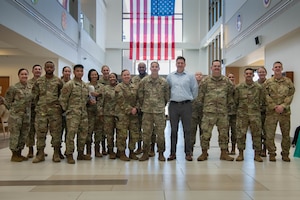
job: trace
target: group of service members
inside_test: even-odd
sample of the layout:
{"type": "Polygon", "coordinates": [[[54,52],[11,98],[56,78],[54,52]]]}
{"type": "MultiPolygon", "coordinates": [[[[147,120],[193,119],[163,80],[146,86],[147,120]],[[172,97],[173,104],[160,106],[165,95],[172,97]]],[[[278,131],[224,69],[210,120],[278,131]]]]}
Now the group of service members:
{"type": "MultiPolygon", "coordinates": [[[[9,88],[1,103],[5,104],[10,113],[9,121],[10,141],[9,147],[12,152],[11,161],[16,162],[24,161],[34,157],[32,163],[38,163],[45,160],[46,138],[48,131],[51,135],[51,144],[54,150],[52,162],[59,162],[66,157],[69,164],[75,164],[73,156],[76,142],[77,160],[91,160],[93,143],[95,157],[101,157],[108,154],[110,159],[118,158],[124,161],[137,160],[144,161],[155,155],[154,147],[157,143],[158,161],[165,161],[165,138],[164,131],[166,124],[165,107],[170,100],[173,106],[177,107],[190,101],[177,102],[172,100],[172,87],[168,79],[159,76],[159,62],[152,62],[150,66],[151,74],[147,75],[145,63],[139,63],[138,68],[140,74],[132,78],[129,71],[125,69],[121,73],[121,84],[116,73],[110,73],[109,67],[105,65],[101,68],[102,74],[101,78],[95,69],[90,70],[88,74],[89,84],[82,81],[84,66],[79,64],[73,67],[74,78],[71,80],[71,68],[67,66],[63,68],[61,79],[54,75],[55,67],[53,61],[47,61],[44,66],[45,75],[41,76],[42,68],[39,64],[32,67],[33,78],[28,80],[29,72],[23,68],[18,71],[19,82],[9,88]],[[29,149],[27,156],[21,155],[26,143],[29,149]],[[64,140],[66,148],[64,155],[61,151],[64,140]],[[36,144],[37,151],[36,156],[32,147],[36,144]],[[128,146],[129,156],[125,155],[128,146]],[[76,135],[77,141],[73,142],[76,135]]],[[[219,137],[218,141],[221,149],[220,159],[230,161],[235,159],[227,154],[235,155],[236,144],[239,151],[236,161],[244,161],[244,156],[246,134],[249,126],[252,136],[255,161],[262,162],[268,149],[269,161],[276,161],[275,131],[278,121],[281,128],[282,136],[282,160],[289,162],[290,138],[290,107],[295,89],[292,81],[282,75],[282,62],[276,61],[273,66],[274,75],[266,80],[266,69],[262,67],[258,69],[259,81],[253,82],[254,70],[250,68],[244,70],[245,81],[237,86],[229,79],[233,74],[227,76],[221,75],[221,64],[220,60],[213,60],[211,67],[211,74],[203,79],[201,73],[197,72],[194,79],[198,82],[198,96],[193,99],[191,112],[186,114],[191,114],[188,130],[184,129],[186,139],[185,146],[192,146],[190,151],[185,149],[187,161],[191,162],[196,139],[197,125],[199,129],[202,152],[197,161],[207,160],[213,126],[218,126],[219,137]],[[231,136],[232,150],[228,152],[229,134],[231,129],[231,136]]],[[[188,74],[185,70],[185,59],[182,57],[176,60],[177,71],[182,68],[174,74],[188,74]]],[[[171,149],[169,161],[176,159],[176,140],[175,151],[171,149]]]]}

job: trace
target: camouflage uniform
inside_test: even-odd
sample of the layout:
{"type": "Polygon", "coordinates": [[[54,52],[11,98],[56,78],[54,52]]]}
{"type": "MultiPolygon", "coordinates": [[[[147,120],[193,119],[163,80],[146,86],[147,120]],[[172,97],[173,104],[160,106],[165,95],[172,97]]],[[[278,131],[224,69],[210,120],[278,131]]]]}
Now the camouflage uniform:
{"type": "MultiPolygon", "coordinates": [[[[66,141],[66,137],[68,130],[66,123],[66,118],[65,113],[63,113],[62,118],[62,128],[61,137],[63,141],[63,134],[64,136],[64,142],[66,141]]],[[[64,86],[68,81],[64,81],[62,77],[61,79],[63,83],[64,86]]]]}
{"type": "MultiPolygon", "coordinates": [[[[35,144],[35,115],[36,115],[35,111],[35,107],[34,102],[32,102],[31,107],[31,117],[30,126],[30,130],[27,137],[26,142],[27,147],[33,147],[35,144]]],[[[33,76],[33,78],[29,79],[27,83],[32,88],[37,79],[36,80],[33,76]]]]}
{"type": "Polygon", "coordinates": [[[73,154],[74,150],[74,138],[77,133],[77,152],[83,152],[88,130],[88,124],[87,107],[86,105],[88,101],[88,87],[86,83],[74,79],[71,80],[63,86],[60,98],[59,100],[63,110],[66,112],[66,116],[68,131],[66,143],[66,154],[69,155],[73,154]]]}
{"type": "Polygon", "coordinates": [[[132,152],[135,148],[136,142],[138,141],[139,135],[139,131],[138,129],[139,125],[138,116],[137,114],[133,115],[131,113],[132,108],[136,108],[139,109],[137,99],[137,86],[131,83],[127,84],[122,82],[118,84],[115,88],[116,98],[116,104],[115,111],[117,119],[116,125],[117,129],[117,146],[118,150],[122,152],[126,149],[126,142],[128,132],[129,134],[129,143],[128,147],[132,152]]]}
{"type": "Polygon", "coordinates": [[[282,146],[282,154],[289,155],[290,147],[290,118],[291,112],[290,105],[293,99],[293,94],[294,96],[295,89],[294,85],[289,78],[285,77],[279,78],[281,79],[276,79],[273,77],[265,81],[264,86],[266,94],[266,117],[265,124],[266,138],[266,142],[269,154],[276,154],[276,148],[274,140],[275,138],[275,133],[278,121],[280,126],[282,135],[281,148],[282,146]],[[280,114],[274,111],[274,107],[277,105],[281,105],[284,107],[284,111],[280,114]]]}
{"type": "MultiPolygon", "coordinates": [[[[95,89],[95,93],[96,92],[100,94],[99,97],[96,98],[97,102],[95,105],[93,105],[87,104],[88,122],[88,134],[86,143],[87,145],[91,145],[92,143],[92,135],[94,131],[94,141],[95,145],[100,145],[100,141],[102,141],[103,135],[102,137],[103,129],[103,120],[100,121],[100,118],[102,118],[103,113],[101,104],[102,105],[101,101],[103,101],[102,92],[103,94],[104,85],[100,83],[95,84],[97,85],[93,85],[95,89]]],[[[91,85],[91,83],[87,84],[90,85],[91,85]]]]}
{"type": "MultiPolygon", "coordinates": [[[[231,143],[232,144],[231,155],[234,154],[235,154],[235,146],[237,142],[237,134],[236,119],[237,121],[236,108],[234,107],[229,111],[228,115],[230,116],[228,116],[229,124],[228,133],[228,137],[230,137],[231,143]],[[230,134],[229,132],[230,130],[230,134]]],[[[234,90],[235,92],[235,87],[234,90]]]]}
{"type": "Polygon", "coordinates": [[[109,85],[110,84],[109,79],[106,80],[102,77],[100,77],[98,81],[100,83],[104,85],[109,85]]]}
{"type": "MultiPolygon", "coordinates": [[[[105,135],[104,132],[104,127],[103,116],[100,116],[100,120],[99,129],[101,133],[101,138],[102,136],[101,140],[102,146],[102,152],[105,156],[107,154],[106,150],[106,146],[105,141],[107,137],[106,133],[105,135]]],[[[103,76],[99,78],[98,82],[104,85],[105,87],[105,85],[109,85],[110,84],[109,79],[104,79],[103,76]]],[[[100,105],[99,103],[98,105],[100,105]]]]}
{"type": "MultiPolygon", "coordinates": [[[[266,156],[266,133],[264,123],[265,125],[266,113],[266,106],[264,106],[261,111],[261,118],[262,132],[261,137],[263,149],[262,150],[261,156],[267,157],[266,156]]],[[[263,83],[265,82],[260,82],[258,79],[257,83],[261,85],[262,85],[263,89],[264,88],[263,83]]],[[[263,91],[265,92],[264,89],[263,91]]]]}
{"type": "Polygon", "coordinates": [[[201,127],[202,132],[201,139],[201,147],[206,150],[209,149],[211,136],[214,125],[218,127],[219,134],[219,138],[218,140],[220,148],[223,150],[228,148],[228,129],[229,125],[228,118],[228,113],[234,108],[233,91],[234,89],[232,84],[228,78],[222,75],[219,77],[214,77],[210,76],[204,79],[201,84],[201,90],[199,94],[200,101],[203,102],[203,115],[201,127]]]}
{"type": "Polygon", "coordinates": [[[254,82],[250,85],[243,83],[240,84],[236,87],[234,97],[237,108],[237,125],[236,123],[237,131],[237,145],[239,150],[245,150],[246,134],[249,126],[252,136],[253,148],[255,151],[260,153],[261,149],[261,111],[264,104],[264,97],[263,88],[259,84],[254,82]]]}
{"type": "Polygon", "coordinates": [[[19,82],[9,88],[6,93],[5,98],[5,104],[8,109],[10,114],[8,121],[9,126],[8,127],[10,134],[10,141],[9,146],[11,151],[15,152],[20,151],[24,148],[26,139],[30,130],[31,107],[32,97],[31,89],[32,89],[30,84],[24,85],[19,82]]]}
{"type": "Polygon", "coordinates": [[[114,87],[110,85],[106,85],[104,88],[103,97],[103,118],[105,126],[104,127],[104,133],[107,137],[107,140],[108,150],[110,153],[113,152],[114,144],[114,135],[116,127],[115,112],[116,100],[115,91],[115,87],[114,87]]]}
{"type": "Polygon", "coordinates": [[[155,79],[150,76],[146,76],[139,84],[138,94],[139,102],[141,107],[141,111],[143,112],[142,124],[143,136],[143,148],[148,152],[150,148],[151,138],[154,126],[155,126],[155,131],[157,135],[157,142],[158,152],[165,152],[165,142],[164,131],[166,123],[165,112],[165,107],[170,97],[169,85],[165,79],[161,77],[155,79]]]}
{"type": "MultiPolygon", "coordinates": [[[[142,123],[143,113],[141,112],[138,113],[139,125],[139,141],[138,148],[142,149],[141,144],[143,140],[142,135],[142,123]]],[[[143,78],[144,78],[149,75],[146,72],[145,75],[141,77],[140,75],[134,76],[132,79],[132,83],[133,83],[137,85],[139,85],[139,84],[143,78]]],[[[151,138],[151,142],[153,145],[153,149],[156,142],[156,135],[153,129],[153,132],[151,138]]],[[[154,152],[154,149],[153,150],[154,152]]]]}
{"type": "Polygon", "coordinates": [[[52,137],[51,143],[53,148],[54,147],[60,148],[61,144],[62,115],[62,111],[59,102],[59,97],[61,89],[63,85],[61,79],[55,76],[51,78],[46,78],[46,76],[41,76],[35,83],[32,90],[33,95],[35,104],[35,109],[36,115],[35,122],[35,126],[37,137],[37,150],[41,150],[43,151],[46,145],[46,136],[49,130],[52,137]]]}
{"type": "Polygon", "coordinates": [[[193,145],[192,147],[192,151],[193,153],[194,146],[196,142],[197,126],[199,127],[199,135],[201,138],[201,132],[202,134],[201,127],[201,122],[203,114],[202,111],[202,103],[199,98],[199,93],[201,89],[201,85],[199,85],[198,90],[198,94],[197,98],[193,100],[192,105],[192,113],[191,130],[191,144],[193,145]]]}

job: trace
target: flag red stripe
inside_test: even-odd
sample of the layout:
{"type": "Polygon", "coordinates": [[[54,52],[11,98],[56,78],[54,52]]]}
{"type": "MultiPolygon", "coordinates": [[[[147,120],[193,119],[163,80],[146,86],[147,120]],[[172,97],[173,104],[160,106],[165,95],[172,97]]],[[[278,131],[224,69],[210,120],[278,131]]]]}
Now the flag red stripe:
{"type": "Polygon", "coordinates": [[[150,38],[151,36],[150,43],[150,59],[153,58],[154,58],[154,18],[155,17],[151,16],[151,26],[150,24],[151,30],[151,34],[150,38]]]}
{"type": "Polygon", "coordinates": [[[158,36],[157,41],[158,41],[157,48],[157,60],[161,60],[161,33],[162,35],[161,30],[161,18],[159,15],[158,20],[158,29],[157,38],[158,36]]]}
{"type": "MultiPolygon", "coordinates": [[[[129,58],[132,59],[133,59],[133,49],[134,51],[133,44],[133,12],[130,12],[130,53],[129,58]]],[[[130,0],[130,11],[133,11],[133,0],[130,0]]]]}

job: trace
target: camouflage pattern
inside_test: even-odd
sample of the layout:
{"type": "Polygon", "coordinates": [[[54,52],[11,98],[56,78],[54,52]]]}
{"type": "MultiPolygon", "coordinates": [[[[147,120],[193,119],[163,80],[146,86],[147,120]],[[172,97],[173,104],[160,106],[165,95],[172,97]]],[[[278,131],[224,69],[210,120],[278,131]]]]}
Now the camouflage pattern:
{"type": "Polygon", "coordinates": [[[218,128],[219,136],[219,145],[221,149],[228,149],[228,130],[229,124],[228,117],[228,113],[231,112],[234,107],[233,93],[234,89],[232,84],[230,80],[225,76],[221,75],[220,77],[216,77],[210,76],[205,78],[201,83],[201,90],[199,93],[199,99],[203,104],[203,114],[201,126],[202,133],[201,138],[201,145],[202,149],[209,149],[210,141],[213,128],[215,124],[218,128]]]}
{"type": "Polygon", "coordinates": [[[236,124],[237,118],[236,114],[231,114],[233,115],[229,115],[228,118],[229,122],[228,137],[229,137],[232,144],[236,144],[237,142],[237,131],[236,124]]]}
{"type": "Polygon", "coordinates": [[[203,114],[202,109],[202,103],[199,98],[199,93],[201,89],[201,83],[198,88],[198,94],[197,98],[192,101],[192,113],[191,130],[191,141],[192,145],[195,145],[196,141],[197,127],[199,127],[199,135],[201,138],[201,132],[202,134],[201,127],[201,122],[203,114]]]}
{"type": "MultiPolygon", "coordinates": [[[[36,115],[35,111],[35,107],[34,102],[32,102],[31,107],[31,117],[30,126],[30,130],[27,137],[26,141],[26,145],[29,147],[33,147],[35,144],[35,115],[36,115]]],[[[32,88],[37,79],[34,77],[30,79],[29,79],[27,83],[32,88]]]]}
{"type": "Polygon", "coordinates": [[[67,83],[63,86],[60,98],[59,98],[62,109],[66,112],[66,116],[68,131],[66,143],[66,154],[69,155],[73,153],[75,148],[74,145],[74,138],[77,133],[77,151],[82,152],[84,151],[84,146],[85,146],[88,129],[88,124],[87,107],[86,105],[89,99],[88,94],[88,87],[86,83],[82,81],[78,81],[73,79],[67,83]]]}
{"type": "MultiPolygon", "coordinates": [[[[102,94],[104,89],[104,85],[100,83],[95,84],[97,85],[93,85],[95,89],[95,93],[96,92],[100,95],[96,98],[97,102],[95,105],[87,104],[88,122],[88,134],[86,144],[92,144],[93,136],[93,132],[94,134],[94,143],[96,144],[100,144],[100,141],[102,141],[103,135],[103,111],[102,104],[103,99],[102,94]]],[[[88,83],[88,85],[91,85],[91,83],[88,83]]]]}
{"type": "Polygon", "coordinates": [[[98,82],[104,85],[109,85],[110,84],[109,79],[104,79],[103,76],[99,78],[98,82]]]}
{"type": "Polygon", "coordinates": [[[138,116],[137,114],[133,115],[131,113],[132,108],[139,108],[137,100],[137,86],[131,83],[127,84],[122,82],[115,87],[116,101],[115,111],[117,119],[116,125],[117,129],[117,147],[119,151],[124,151],[126,148],[126,139],[129,132],[129,144],[128,146],[130,150],[134,150],[139,137],[139,128],[138,130],[139,125],[138,116]]]}
{"type": "Polygon", "coordinates": [[[264,105],[264,97],[263,88],[259,84],[255,82],[249,85],[245,83],[242,83],[237,86],[235,90],[234,99],[236,104],[237,112],[237,120],[236,124],[237,130],[237,146],[239,150],[245,150],[246,134],[249,126],[252,136],[253,149],[256,151],[261,151],[261,131],[262,133],[261,124],[261,111],[264,105]]]}
{"type": "MultiPolygon", "coordinates": [[[[64,112],[62,115],[62,128],[61,137],[63,141],[63,134],[64,136],[64,141],[66,141],[66,137],[68,130],[66,123],[66,117],[64,112]]],[[[62,78],[61,79],[63,83],[64,86],[65,84],[70,80],[66,81],[62,78]]]]}
{"type": "Polygon", "coordinates": [[[289,154],[290,146],[290,118],[291,112],[290,105],[293,99],[295,89],[294,85],[290,79],[286,77],[279,78],[278,80],[273,77],[265,81],[264,85],[266,97],[266,118],[265,123],[266,139],[266,143],[268,150],[269,154],[273,154],[276,153],[276,148],[274,140],[275,138],[275,134],[278,121],[281,129],[282,137],[281,145],[282,149],[282,153],[289,154]],[[277,105],[281,105],[284,107],[284,111],[280,114],[275,112],[274,107],[277,105]]]}
{"type": "MultiPolygon", "coordinates": [[[[142,135],[142,122],[143,114],[142,112],[138,112],[139,126],[139,141],[142,141],[143,140],[142,135]]],[[[147,72],[144,76],[138,75],[134,76],[131,80],[132,83],[138,85],[139,85],[140,81],[147,76],[148,76],[147,72]]],[[[152,141],[154,143],[156,143],[156,136],[153,131],[151,142],[152,141]]]]}
{"type": "Polygon", "coordinates": [[[155,79],[150,76],[147,76],[140,82],[138,90],[138,95],[139,103],[141,107],[141,111],[143,112],[142,124],[143,136],[143,148],[150,151],[151,137],[155,126],[155,132],[157,136],[157,141],[158,152],[165,152],[165,142],[164,131],[166,123],[165,112],[165,107],[170,98],[170,93],[169,86],[165,78],[159,77],[155,79]]]}
{"type": "Polygon", "coordinates": [[[5,98],[5,104],[10,113],[8,121],[8,129],[10,133],[10,141],[9,146],[12,151],[16,151],[24,149],[26,139],[30,130],[31,107],[32,100],[31,85],[24,85],[19,82],[14,85],[9,87],[6,93],[5,98]]]}
{"type": "Polygon", "coordinates": [[[110,85],[106,85],[104,88],[103,97],[103,121],[105,125],[104,128],[104,133],[107,137],[107,144],[109,151],[114,149],[114,135],[116,127],[115,112],[116,101],[115,94],[115,87],[114,87],[110,85]]]}
{"type": "MultiPolygon", "coordinates": [[[[237,138],[236,121],[237,118],[236,113],[236,107],[234,106],[229,112],[228,114],[229,122],[228,137],[230,138],[231,142],[233,145],[237,143],[237,138]]],[[[234,87],[233,96],[235,92],[235,85],[234,87]]]]}
{"type": "MultiPolygon", "coordinates": [[[[262,144],[265,145],[266,145],[266,134],[265,127],[264,123],[265,125],[266,113],[266,106],[264,106],[261,111],[261,118],[262,132],[261,136],[262,144]]],[[[263,89],[263,92],[265,92],[263,84],[265,82],[262,82],[258,80],[259,81],[255,81],[259,84],[262,85],[263,89]]],[[[265,94],[264,95],[265,97],[265,94]]]]}
{"type": "Polygon", "coordinates": [[[46,136],[49,130],[52,137],[51,141],[52,147],[60,147],[61,145],[62,113],[61,107],[59,103],[59,98],[61,89],[63,85],[61,79],[55,76],[51,78],[46,78],[46,76],[41,76],[35,83],[32,89],[32,92],[34,99],[36,116],[35,121],[35,126],[37,138],[37,150],[44,149],[46,145],[46,136]]]}

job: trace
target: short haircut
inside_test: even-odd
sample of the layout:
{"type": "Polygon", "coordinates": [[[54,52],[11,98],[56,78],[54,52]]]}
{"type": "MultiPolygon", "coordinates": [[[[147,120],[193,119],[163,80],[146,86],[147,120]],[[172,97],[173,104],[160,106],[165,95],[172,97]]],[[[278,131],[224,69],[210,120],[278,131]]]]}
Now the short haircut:
{"type": "Polygon", "coordinates": [[[247,70],[251,70],[254,74],[254,69],[250,68],[247,68],[244,70],[244,74],[247,70]]]}
{"type": "Polygon", "coordinates": [[[37,64],[33,65],[32,70],[36,67],[38,67],[43,68],[40,66],[42,65],[37,64]]]}
{"type": "Polygon", "coordinates": [[[221,65],[221,61],[217,59],[216,59],[214,60],[213,60],[211,64],[213,65],[214,62],[219,62],[221,65]]]}
{"type": "Polygon", "coordinates": [[[181,59],[182,61],[183,59],[185,63],[185,58],[183,56],[179,56],[176,58],[176,62],[181,59]]]}
{"type": "Polygon", "coordinates": [[[276,61],[273,63],[273,67],[275,64],[281,64],[281,66],[283,66],[282,62],[278,61],[276,61]]]}
{"type": "Polygon", "coordinates": [[[75,69],[79,68],[84,69],[84,66],[80,64],[75,64],[77,65],[74,65],[73,69],[75,72],[75,69]]]}

